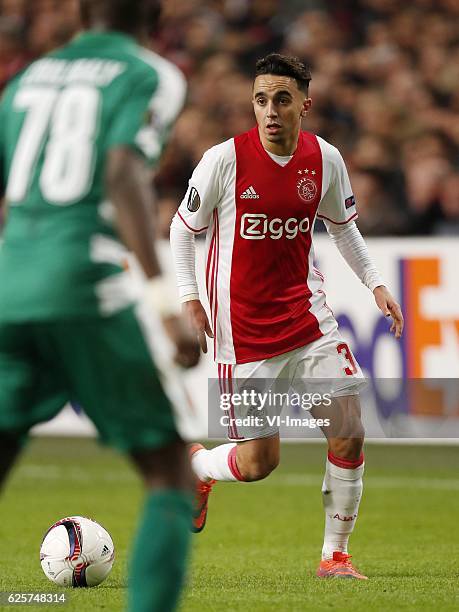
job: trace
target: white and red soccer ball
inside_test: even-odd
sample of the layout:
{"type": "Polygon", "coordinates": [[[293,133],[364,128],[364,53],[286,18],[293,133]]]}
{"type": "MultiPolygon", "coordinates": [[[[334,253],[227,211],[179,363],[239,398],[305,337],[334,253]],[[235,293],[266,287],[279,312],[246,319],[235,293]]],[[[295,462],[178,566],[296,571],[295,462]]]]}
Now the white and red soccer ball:
{"type": "Polygon", "coordinates": [[[45,575],[53,582],[60,586],[71,587],[87,587],[96,586],[103,582],[110,572],[114,563],[115,553],[113,541],[108,532],[99,524],[91,519],[79,516],[74,516],[61,519],[49,528],[42,541],[40,552],[40,562],[45,575]]]}

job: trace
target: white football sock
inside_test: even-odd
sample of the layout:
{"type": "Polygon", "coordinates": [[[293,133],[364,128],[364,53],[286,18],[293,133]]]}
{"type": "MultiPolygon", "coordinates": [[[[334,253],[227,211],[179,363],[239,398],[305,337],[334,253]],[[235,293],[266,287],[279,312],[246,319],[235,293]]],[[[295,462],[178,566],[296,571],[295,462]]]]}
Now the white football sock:
{"type": "Polygon", "coordinates": [[[191,462],[193,470],[197,477],[202,481],[216,480],[225,481],[236,481],[242,479],[235,468],[235,455],[237,444],[231,443],[218,446],[210,450],[202,449],[193,454],[191,462]]]}
{"type": "Polygon", "coordinates": [[[338,467],[327,459],[325,475],[322,488],[323,503],[325,512],[325,527],[324,542],[322,552],[322,559],[331,559],[335,551],[347,553],[347,549],[349,537],[353,530],[356,521],[363,488],[362,478],[364,470],[364,463],[353,469],[338,467]]]}

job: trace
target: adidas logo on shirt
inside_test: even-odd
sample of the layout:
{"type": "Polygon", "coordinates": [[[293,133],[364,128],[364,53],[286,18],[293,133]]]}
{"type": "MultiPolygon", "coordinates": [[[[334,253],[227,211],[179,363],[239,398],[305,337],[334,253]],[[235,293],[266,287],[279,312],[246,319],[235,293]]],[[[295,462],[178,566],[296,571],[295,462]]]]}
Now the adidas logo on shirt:
{"type": "Polygon", "coordinates": [[[254,186],[251,186],[245,190],[241,195],[240,198],[243,199],[259,199],[260,196],[257,194],[253,187],[254,186]]]}

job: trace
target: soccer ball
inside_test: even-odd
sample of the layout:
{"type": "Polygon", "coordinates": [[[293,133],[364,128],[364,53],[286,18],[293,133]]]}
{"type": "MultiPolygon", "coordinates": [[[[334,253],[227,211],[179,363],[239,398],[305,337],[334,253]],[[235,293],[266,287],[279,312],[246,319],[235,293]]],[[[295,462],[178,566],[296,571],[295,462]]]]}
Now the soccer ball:
{"type": "Polygon", "coordinates": [[[115,555],[113,542],[108,532],[99,524],[95,521],[81,516],[74,516],[61,519],[49,528],[45,534],[40,548],[40,562],[45,575],[53,582],[60,586],[71,587],[89,587],[96,586],[103,582],[112,569],[115,555]]]}

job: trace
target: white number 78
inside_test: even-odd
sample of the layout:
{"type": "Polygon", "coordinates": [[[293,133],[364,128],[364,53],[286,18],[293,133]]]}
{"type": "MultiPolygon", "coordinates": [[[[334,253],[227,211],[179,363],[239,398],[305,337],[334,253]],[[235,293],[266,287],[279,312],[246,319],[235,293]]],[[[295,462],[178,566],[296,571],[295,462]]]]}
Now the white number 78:
{"type": "Polygon", "coordinates": [[[13,103],[16,111],[27,111],[11,165],[6,196],[10,204],[22,202],[27,194],[33,177],[36,164],[41,154],[49,130],[49,137],[44,154],[44,161],[39,180],[40,188],[44,198],[52,204],[61,205],[69,205],[81,199],[89,189],[92,181],[94,160],[94,143],[98,126],[100,95],[98,90],[90,86],[76,85],[60,91],[55,89],[33,87],[21,89],[17,93],[13,103]]]}

